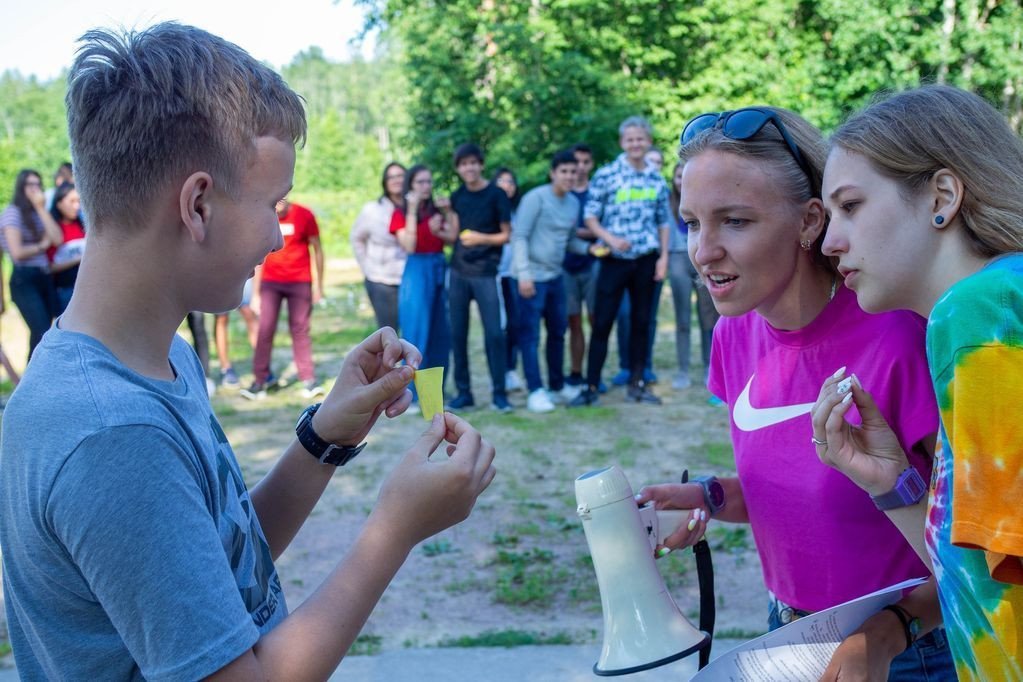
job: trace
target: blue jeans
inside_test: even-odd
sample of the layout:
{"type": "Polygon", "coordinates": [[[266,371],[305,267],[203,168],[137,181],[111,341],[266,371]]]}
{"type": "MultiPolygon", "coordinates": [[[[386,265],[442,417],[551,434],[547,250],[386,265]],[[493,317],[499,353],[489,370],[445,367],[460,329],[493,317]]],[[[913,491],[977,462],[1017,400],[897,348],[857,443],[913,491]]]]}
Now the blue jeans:
{"type": "MultiPolygon", "coordinates": [[[[443,366],[446,375],[451,344],[448,317],[448,301],[445,283],[446,262],[443,253],[428,254],[410,254],[406,262],[402,280],[398,290],[398,316],[403,338],[419,349],[423,356],[422,368],[443,366]]],[[[413,395],[417,399],[414,385],[410,385],[413,395]]]]}
{"type": "Polygon", "coordinates": [[[550,389],[556,391],[564,388],[564,337],[567,325],[566,299],[563,279],[559,276],[550,281],[534,283],[535,295],[529,299],[517,294],[517,283],[513,282],[517,299],[518,319],[517,323],[518,339],[526,381],[530,392],[543,388],[539,366],[538,353],[540,318],[544,320],[547,332],[546,347],[546,359],[550,389]]]}
{"type": "MultiPolygon", "coordinates": [[[[894,659],[890,665],[888,678],[889,682],[955,682],[957,678],[953,661],[944,629],[938,628],[921,637],[908,649],[894,659]]],[[[808,615],[808,612],[789,607],[772,598],[769,602],[768,629],[774,630],[796,619],[808,615]]]]}
{"type": "Polygon", "coordinates": [[[51,276],[43,267],[15,265],[9,280],[11,298],[21,314],[29,330],[29,359],[41,339],[52,323],[56,296],[51,276]]]}
{"type": "Polygon", "coordinates": [[[469,315],[470,302],[475,299],[484,330],[484,343],[492,384],[494,396],[505,396],[506,352],[506,337],[502,323],[503,313],[503,301],[496,276],[466,276],[452,269],[449,276],[449,298],[455,381],[459,395],[471,395],[470,369],[468,351],[469,315]]]}

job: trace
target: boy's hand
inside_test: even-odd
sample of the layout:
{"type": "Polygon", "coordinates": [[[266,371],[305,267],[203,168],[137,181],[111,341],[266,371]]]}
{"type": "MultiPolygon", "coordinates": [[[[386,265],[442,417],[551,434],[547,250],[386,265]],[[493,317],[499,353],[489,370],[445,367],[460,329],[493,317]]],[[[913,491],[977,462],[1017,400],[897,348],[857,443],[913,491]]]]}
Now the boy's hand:
{"type": "Polygon", "coordinates": [[[390,418],[405,412],[412,398],[407,388],[422,360],[419,350],[406,341],[399,339],[393,329],[384,326],[357,346],[346,356],[336,382],[313,419],[313,428],[324,440],[341,445],[356,445],[364,439],[382,412],[386,412],[390,418]]]}
{"type": "Polygon", "coordinates": [[[380,532],[393,539],[397,547],[410,548],[419,542],[467,518],[480,494],[488,487],[496,474],[493,464],[496,449],[465,421],[449,412],[434,416],[429,428],[410,449],[382,486],[378,500],[368,523],[379,526],[380,532]],[[446,440],[446,452],[434,452],[446,440]]]}
{"type": "Polygon", "coordinates": [[[666,278],[668,271],[668,265],[669,261],[667,252],[664,252],[657,260],[655,268],[654,281],[661,282],[666,278]]]}
{"type": "Polygon", "coordinates": [[[459,239],[464,247],[472,247],[479,246],[484,244],[485,238],[482,233],[476,231],[465,229],[459,235],[459,239]]]}
{"type": "Polygon", "coordinates": [[[631,243],[626,239],[613,235],[608,235],[605,241],[610,248],[620,253],[626,253],[631,247],[631,243]]]}

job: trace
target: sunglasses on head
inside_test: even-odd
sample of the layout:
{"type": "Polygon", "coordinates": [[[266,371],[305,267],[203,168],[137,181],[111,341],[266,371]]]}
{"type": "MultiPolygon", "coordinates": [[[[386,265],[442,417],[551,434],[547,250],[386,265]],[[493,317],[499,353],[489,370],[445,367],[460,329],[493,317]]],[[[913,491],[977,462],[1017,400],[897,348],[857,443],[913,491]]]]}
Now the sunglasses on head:
{"type": "Polygon", "coordinates": [[[739,110],[700,114],[686,124],[680,137],[681,145],[686,145],[702,132],[713,129],[720,129],[727,138],[740,141],[751,139],[762,130],[765,125],[772,123],[781,135],[794,159],[807,176],[812,179],[812,174],[802,154],[788,132],[779,116],[774,111],[758,108],[744,108],[739,110]]]}

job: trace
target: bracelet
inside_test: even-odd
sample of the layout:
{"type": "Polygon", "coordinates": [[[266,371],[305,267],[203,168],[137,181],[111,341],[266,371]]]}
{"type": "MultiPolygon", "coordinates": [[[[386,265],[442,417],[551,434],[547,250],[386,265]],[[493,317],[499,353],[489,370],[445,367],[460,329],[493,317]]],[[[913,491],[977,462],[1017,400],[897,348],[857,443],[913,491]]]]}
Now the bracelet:
{"type": "Polygon", "coordinates": [[[914,643],[914,636],[911,627],[912,618],[906,610],[896,604],[885,605],[882,610],[888,610],[896,615],[903,627],[906,640],[906,649],[909,649],[914,643]]]}

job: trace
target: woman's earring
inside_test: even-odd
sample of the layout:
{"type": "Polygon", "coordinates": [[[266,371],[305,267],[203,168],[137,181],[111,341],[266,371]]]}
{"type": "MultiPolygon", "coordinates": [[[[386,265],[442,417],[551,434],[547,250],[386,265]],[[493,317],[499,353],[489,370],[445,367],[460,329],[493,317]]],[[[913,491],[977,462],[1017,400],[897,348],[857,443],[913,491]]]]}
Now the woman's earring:
{"type": "Polygon", "coordinates": [[[811,247],[812,243],[810,240],[806,239],[800,241],[800,247],[805,251],[809,251],[811,247]]]}
{"type": "Polygon", "coordinates": [[[941,226],[944,222],[944,216],[939,214],[935,216],[933,221],[935,225],[936,226],[941,226]]]}

